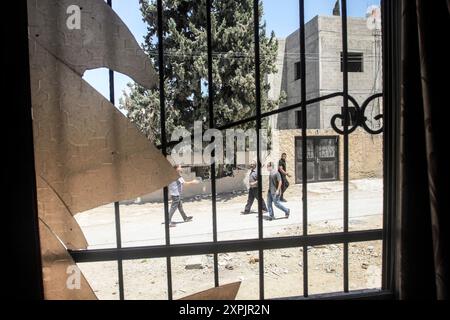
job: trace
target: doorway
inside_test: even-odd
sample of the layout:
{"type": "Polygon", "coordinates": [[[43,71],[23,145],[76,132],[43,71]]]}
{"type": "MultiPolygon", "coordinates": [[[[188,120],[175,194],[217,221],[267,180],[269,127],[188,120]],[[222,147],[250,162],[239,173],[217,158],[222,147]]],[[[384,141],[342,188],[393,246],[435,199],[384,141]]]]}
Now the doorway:
{"type": "MultiPolygon", "coordinates": [[[[308,182],[316,182],[335,181],[339,179],[338,136],[319,136],[315,137],[307,137],[307,178],[308,182]]],[[[295,164],[296,184],[302,184],[302,137],[295,137],[295,164]]]]}

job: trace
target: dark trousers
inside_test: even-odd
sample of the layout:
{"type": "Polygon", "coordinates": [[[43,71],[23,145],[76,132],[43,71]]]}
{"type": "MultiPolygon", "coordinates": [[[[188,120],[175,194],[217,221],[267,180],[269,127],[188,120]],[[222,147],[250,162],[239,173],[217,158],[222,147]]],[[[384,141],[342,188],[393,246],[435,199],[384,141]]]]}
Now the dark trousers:
{"type": "Polygon", "coordinates": [[[287,177],[285,175],[281,174],[282,181],[282,185],[281,190],[280,199],[284,199],[284,193],[289,186],[289,182],[287,181],[287,177]]]}
{"type": "MultiPolygon", "coordinates": [[[[250,213],[254,200],[257,199],[258,195],[258,188],[250,188],[249,190],[247,203],[244,212],[246,213],[250,213]]],[[[262,198],[262,210],[264,211],[268,211],[267,208],[265,201],[262,198]]]]}
{"type": "Polygon", "coordinates": [[[171,207],[169,213],[169,222],[170,224],[172,222],[172,218],[176,210],[178,209],[183,219],[186,220],[187,218],[187,216],[183,209],[182,200],[180,196],[172,196],[172,202],[171,207]]]}

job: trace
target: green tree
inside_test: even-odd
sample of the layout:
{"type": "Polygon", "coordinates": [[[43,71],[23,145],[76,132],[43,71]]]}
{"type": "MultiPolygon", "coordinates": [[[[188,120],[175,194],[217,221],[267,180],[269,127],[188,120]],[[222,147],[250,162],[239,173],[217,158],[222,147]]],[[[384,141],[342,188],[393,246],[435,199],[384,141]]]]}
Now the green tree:
{"type": "MultiPolygon", "coordinates": [[[[206,129],[208,124],[208,107],[206,9],[206,0],[193,1],[185,0],[164,0],[164,7],[164,67],[166,98],[166,126],[168,137],[175,128],[183,127],[191,131],[195,121],[204,121],[206,129]]],[[[253,0],[213,0],[212,18],[214,103],[216,125],[222,125],[254,115],[256,111],[255,101],[253,11],[253,0]]],[[[134,83],[130,83],[129,93],[125,93],[120,102],[121,108],[127,110],[128,116],[148,137],[159,141],[160,133],[159,90],[147,90],[134,83]]],[[[276,72],[275,64],[278,46],[274,33],[267,37],[264,23],[260,28],[262,90],[262,110],[266,111],[274,109],[281,101],[271,101],[266,97],[270,87],[264,79],[269,74],[276,72]]],[[[148,33],[145,38],[144,48],[157,71],[158,68],[157,13],[155,0],[140,0],[140,8],[148,28],[148,33]]],[[[263,15],[261,2],[260,3],[260,19],[263,15]]],[[[255,126],[253,122],[249,127],[255,126]]]]}

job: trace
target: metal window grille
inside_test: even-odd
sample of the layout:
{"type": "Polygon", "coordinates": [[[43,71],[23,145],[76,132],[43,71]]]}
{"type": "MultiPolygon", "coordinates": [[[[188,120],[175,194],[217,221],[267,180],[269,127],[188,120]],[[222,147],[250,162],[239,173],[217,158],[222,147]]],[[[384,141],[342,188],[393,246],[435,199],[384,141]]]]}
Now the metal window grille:
{"type": "MultiPolygon", "coordinates": [[[[361,127],[371,134],[381,134],[384,128],[373,130],[366,125],[364,114],[369,103],[375,99],[382,97],[382,93],[377,93],[370,97],[360,106],[354,98],[349,95],[348,75],[349,71],[349,55],[347,43],[347,0],[341,0],[342,14],[342,52],[343,90],[313,99],[307,100],[306,94],[305,13],[305,0],[299,0],[300,38],[299,70],[301,91],[301,102],[275,110],[263,113],[261,109],[260,37],[259,0],[253,1],[256,112],[254,116],[219,127],[215,127],[214,114],[214,92],[212,66],[212,42],[211,19],[212,0],[206,0],[207,22],[207,40],[209,107],[209,127],[223,130],[251,122],[256,122],[257,138],[258,188],[258,235],[257,239],[225,241],[218,241],[217,236],[216,186],[215,165],[211,164],[211,177],[213,238],[212,242],[182,244],[171,245],[169,226],[169,200],[167,187],[163,189],[165,224],[165,245],[121,248],[120,209],[119,203],[114,203],[117,247],[110,249],[91,249],[70,252],[76,263],[93,262],[118,261],[118,280],[120,299],[125,299],[122,260],[154,258],[167,258],[167,275],[168,299],[173,300],[171,257],[212,254],[214,258],[214,284],[219,287],[218,253],[259,251],[259,297],[264,300],[264,250],[290,248],[303,248],[303,297],[308,298],[308,246],[338,244],[343,245],[343,293],[349,293],[349,243],[386,240],[387,236],[382,229],[377,229],[362,231],[349,231],[349,136],[357,127],[361,127]],[[301,108],[299,117],[301,130],[302,166],[302,235],[280,238],[264,238],[262,206],[262,188],[259,133],[263,121],[266,117],[301,108]],[[308,234],[308,227],[307,130],[307,106],[319,102],[339,97],[343,98],[342,114],[336,114],[332,119],[332,126],[343,138],[343,191],[343,232],[320,234],[308,234]],[[349,122],[349,101],[354,105],[357,120],[349,122]],[[335,124],[337,119],[341,119],[342,129],[335,124]]],[[[165,121],[166,117],[164,82],[163,11],[163,0],[157,0],[158,30],[157,34],[159,43],[158,54],[159,60],[161,137],[162,154],[167,155],[167,149],[171,144],[167,141],[165,121]]],[[[110,70],[110,100],[114,104],[114,73],[110,70]]],[[[389,289],[384,277],[389,263],[383,262],[383,290],[389,289]]],[[[388,255],[383,252],[383,260],[388,255]]],[[[111,5],[113,1],[109,0],[107,4],[111,5]]],[[[383,116],[379,115],[375,119],[379,119],[383,116]]]]}

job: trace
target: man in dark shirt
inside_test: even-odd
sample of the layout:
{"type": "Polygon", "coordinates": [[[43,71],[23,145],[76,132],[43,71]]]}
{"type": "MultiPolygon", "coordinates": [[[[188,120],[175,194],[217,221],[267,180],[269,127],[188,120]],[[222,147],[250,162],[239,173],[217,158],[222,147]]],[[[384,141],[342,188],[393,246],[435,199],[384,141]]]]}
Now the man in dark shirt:
{"type": "Polygon", "coordinates": [[[282,182],[281,192],[280,199],[281,202],[286,202],[285,198],[284,197],[284,193],[289,186],[289,181],[288,183],[287,177],[291,177],[291,176],[288,172],[287,174],[286,165],[286,160],[287,156],[286,153],[283,153],[280,160],[279,159],[278,170],[281,176],[282,182]]]}
{"type": "MultiPolygon", "coordinates": [[[[258,179],[256,162],[253,161],[250,165],[249,182],[249,190],[247,203],[245,208],[243,214],[248,214],[251,212],[251,208],[253,204],[254,200],[258,198],[258,179]]],[[[263,199],[262,200],[262,209],[263,213],[268,211],[265,203],[263,199]]]]}

